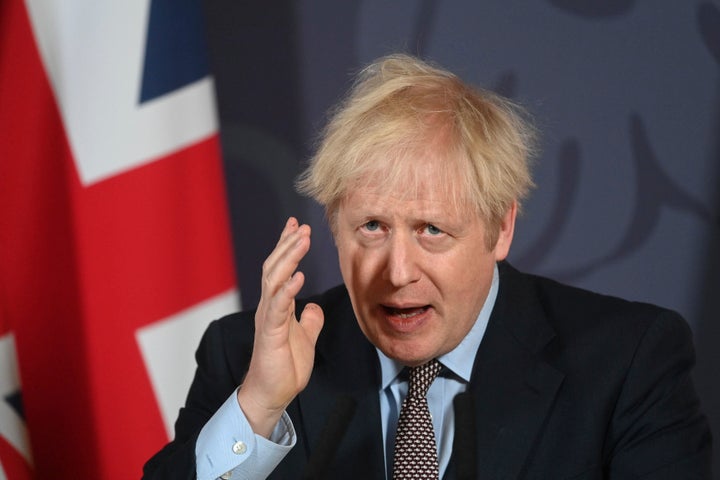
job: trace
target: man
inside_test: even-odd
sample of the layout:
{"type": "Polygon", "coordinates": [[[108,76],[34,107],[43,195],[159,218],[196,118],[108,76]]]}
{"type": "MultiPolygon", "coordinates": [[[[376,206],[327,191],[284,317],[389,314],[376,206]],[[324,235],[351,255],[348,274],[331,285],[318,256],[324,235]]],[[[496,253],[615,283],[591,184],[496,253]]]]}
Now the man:
{"type": "Polygon", "coordinates": [[[146,478],[337,478],[654,479],[710,478],[710,434],[689,377],[694,358],[690,330],[678,315],[657,307],[605,297],[518,272],[504,261],[511,245],[518,206],[532,185],[527,164],[533,135],[518,109],[501,97],[470,88],[452,74],[408,56],[398,55],[381,59],[363,71],[346,100],[331,118],[319,149],[298,186],[325,207],[337,248],[344,284],[308,301],[295,300],[305,280],[297,265],[310,248],[310,228],[289,218],[276,246],[263,265],[261,298],[257,311],[232,315],[210,325],[197,352],[198,370],[176,425],[176,438],[145,465],[146,478]],[[441,371],[418,402],[427,400],[430,416],[420,415],[433,428],[428,449],[411,462],[429,460],[430,477],[403,477],[400,471],[417,449],[407,448],[408,384],[426,364],[441,371]]]}

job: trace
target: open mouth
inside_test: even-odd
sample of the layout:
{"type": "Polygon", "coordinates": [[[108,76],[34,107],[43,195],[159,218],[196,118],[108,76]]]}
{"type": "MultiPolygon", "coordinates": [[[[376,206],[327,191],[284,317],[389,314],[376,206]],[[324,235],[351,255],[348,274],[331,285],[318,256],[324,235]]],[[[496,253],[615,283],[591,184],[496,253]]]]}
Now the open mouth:
{"type": "Polygon", "coordinates": [[[388,316],[395,317],[404,320],[411,319],[420,315],[426,312],[430,307],[429,305],[418,307],[400,308],[385,306],[383,308],[388,316]]]}
{"type": "Polygon", "coordinates": [[[433,318],[432,314],[433,306],[430,304],[426,305],[402,306],[381,304],[378,312],[382,318],[380,321],[380,326],[385,334],[396,339],[403,338],[424,332],[424,326],[433,318]]]}

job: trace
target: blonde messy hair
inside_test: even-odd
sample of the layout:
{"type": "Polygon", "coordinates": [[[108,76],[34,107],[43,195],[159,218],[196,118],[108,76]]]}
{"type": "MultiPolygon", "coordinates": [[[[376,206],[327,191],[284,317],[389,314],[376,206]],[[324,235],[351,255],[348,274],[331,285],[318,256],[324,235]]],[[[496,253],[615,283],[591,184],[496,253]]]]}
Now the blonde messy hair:
{"type": "Polygon", "coordinates": [[[501,220],[514,201],[521,202],[533,186],[528,165],[535,133],[521,109],[508,100],[490,92],[467,85],[453,74],[408,55],[397,54],[382,58],[362,70],[346,98],[332,114],[321,138],[318,150],[297,182],[298,190],[324,205],[333,231],[338,206],[350,189],[372,177],[373,187],[410,191],[418,187],[418,161],[429,156],[442,159],[440,179],[455,202],[454,208],[472,208],[485,220],[488,231],[487,245],[490,249],[496,243],[501,220]]]}

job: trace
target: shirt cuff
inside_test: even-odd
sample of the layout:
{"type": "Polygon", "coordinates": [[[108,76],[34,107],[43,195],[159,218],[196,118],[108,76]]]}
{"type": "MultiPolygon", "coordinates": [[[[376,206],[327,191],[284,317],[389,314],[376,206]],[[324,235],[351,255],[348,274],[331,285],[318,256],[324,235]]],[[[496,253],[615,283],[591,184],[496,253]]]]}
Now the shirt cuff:
{"type": "Polygon", "coordinates": [[[269,440],[254,433],[237,400],[237,392],[234,391],[201,430],[195,446],[197,480],[213,480],[219,478],[234,479],[248,479],[267,478],[295,444],[297,439],[292,422],[284,411],[269,440]]]}

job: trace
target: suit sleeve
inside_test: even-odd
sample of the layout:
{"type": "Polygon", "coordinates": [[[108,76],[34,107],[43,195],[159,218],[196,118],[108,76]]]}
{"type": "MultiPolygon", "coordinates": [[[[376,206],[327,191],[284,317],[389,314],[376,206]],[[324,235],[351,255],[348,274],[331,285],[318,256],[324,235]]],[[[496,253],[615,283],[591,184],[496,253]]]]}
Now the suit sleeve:
{"type": "Polygon", "coordinates": [[[711,479],[711,435],[706,418],[700,412],[699,401],[693,385],[690,373],[695,361],[691,332],[686,322],[675,313],[664,311],[650,324],[638,344],[626,376],[611,425],[609,438],[613,444],[606,446],[612,451],[608,478],[615,480],[638,478],[658,480],[711,479]]]}

